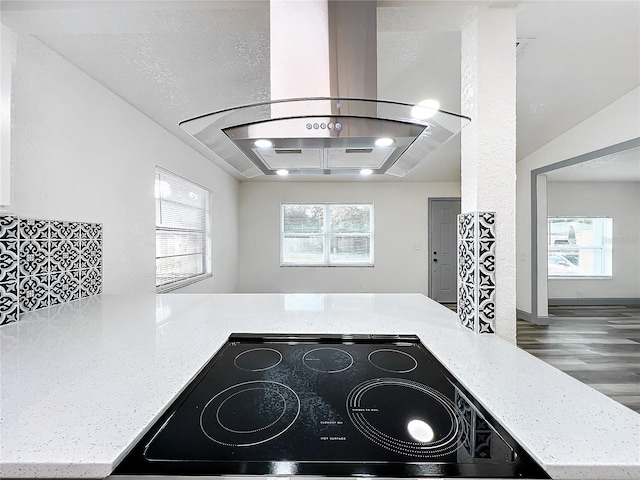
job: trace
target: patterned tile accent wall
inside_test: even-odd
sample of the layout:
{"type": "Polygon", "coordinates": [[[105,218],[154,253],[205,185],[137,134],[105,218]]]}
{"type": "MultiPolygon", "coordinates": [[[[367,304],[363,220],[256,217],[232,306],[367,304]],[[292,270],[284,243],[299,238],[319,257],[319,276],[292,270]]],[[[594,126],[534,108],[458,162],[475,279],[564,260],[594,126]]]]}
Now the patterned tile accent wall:
{"type": "Polygon", "coordinates": [[[495,250],[496,246],[495,229],[495,214],[490,212],[472,212],[458,215],[458,314],[460,322],[466,327],[477,333],[495,333],[494,323],[495,317],[495,250]]]}
{"type": "Polygon", "coordinates": [[[20,314],[101,293],[102,287],[102,224],[26,219],[8,215],[0,215],[0,325],[18,320],[20,314]]]}
{"type": "Polygon", "coordinates": [[[476,296],[475,289],[476,283],[475,279],[476,273],[476,256],[474,213],[458,214],[458,316],[461,323],[466,327],[475,331],[476,317],[476,296]]]}

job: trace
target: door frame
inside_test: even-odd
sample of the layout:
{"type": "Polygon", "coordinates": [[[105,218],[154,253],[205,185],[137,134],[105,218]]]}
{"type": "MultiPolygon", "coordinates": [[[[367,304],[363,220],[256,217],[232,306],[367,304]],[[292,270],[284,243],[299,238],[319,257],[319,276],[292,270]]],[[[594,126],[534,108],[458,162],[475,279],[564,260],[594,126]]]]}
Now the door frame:
{"type": "MultiPolygon", "coordinates": [[[[427,214],[428,216],[427,220],[428,240],[427,244],[428,250],[427,254],[428,272],[428,281],[427,296],[432,299],[432,289],[433,285],[432,278],[432,270],[431,266],[432,262],[432,256],[431,252],[433,251],[432,244],[432,230],[431,225],[432,215],[433,201],[452,200],[457,200],[461,202],[461,196],[454,197],[428,197],[428,210],[427,214]]],[[[456,272],[456,279],[458,275],[456,272]]]]}
{"type": "MultiPolygon", "coordinates": [[[[640,146],[640,136],[635,138],[580,155],[531,170],[530,177],[530,243],[529,247],[530,259],[530,278],[529,291],[531,302],[530,313],[516,308],[517,317],[539,325],[548,325],[550,320],[546,312],[541,312],[540,304],[548,308],[548,293],[546,287],[548,280],[546,276],[546,267],[538,265],[540,261],[546,263],[547,249],[546,242],[538,242],[539,231],[538,224],[540,214],[546,215],[546,178],[542,180],[542,175],[554,170],[578,164],[611,154],[640,146]]],[[[546,220],[542,228],[546,229],[546,220]]]]}

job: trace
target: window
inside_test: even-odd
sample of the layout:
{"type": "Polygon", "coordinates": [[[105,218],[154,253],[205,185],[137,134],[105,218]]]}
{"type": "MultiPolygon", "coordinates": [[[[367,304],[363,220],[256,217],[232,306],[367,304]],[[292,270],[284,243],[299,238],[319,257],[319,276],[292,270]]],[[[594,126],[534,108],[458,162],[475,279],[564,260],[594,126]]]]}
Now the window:
{"type": "Polygon", "coordinates": [[[156,210],[156,291],[163,292],[178,288],[210,276],[210,214],[211,192],[204,188],[172,173],[157,167],[155,186],[156,210]]]}
{"type": "Polygon", "coordinates": [[[548,219],[548,277],[610,277],[612,273],[612,219],[605,217],[586,218],[582,217],[553,217],[548,219]]]}
{"type": "Polygon", "coordinates": [[[373,205],[369,204],[283,204],[281,211],[281,265],[300,266],[352,266],[356,265],[369,266],[373,265],[373,205]]]}

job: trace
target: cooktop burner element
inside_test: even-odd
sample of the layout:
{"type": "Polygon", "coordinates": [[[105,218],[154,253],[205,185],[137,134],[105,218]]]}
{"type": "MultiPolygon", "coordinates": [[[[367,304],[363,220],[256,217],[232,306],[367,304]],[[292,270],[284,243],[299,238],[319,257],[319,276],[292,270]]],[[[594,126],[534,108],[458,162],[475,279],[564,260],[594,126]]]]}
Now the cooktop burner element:
{"type": "Polygon", "coordinates": [[[464,427],[464,419],[451,401],[438,391],[419,383],[404,379],[385,378],[366,381],[354,388],[347,397],[347,411],[352,422],[364,437],[388,450],[412,457],[431,458],[448,454],[462,447],[468,433],[464,427]],[[402,398],[402,403],[410,407],[406,409],[397,409],[397,398],[402,398]]]}
{"type": "Polygon", "coordinates": [[[415,358],[408,353],[399,350],[391,349],[379,349],[370,353],[368,357],[369,362],[377,368],[386,372],[399,373],[407,373],[412,371],[416,368],[418,364],[415,358]]]}
{"type": "Polygon", "coordinates": [[[241,353],[234,359],[234,364],[240,369],[253,372],[263,371],[274,367],[282,361],[282,354],[278,351],[271,348],[255,348],[241,353]]]}
{"type": "Polygon", "coordinates": [[[285,432],[294,422],[300,413],[300,403],[298,395],[287,386],[276,382],[260,381],[253,381],[239,384],[229,387],[212,398],[205,406],[200,417],[200,426],[204,434],[213,441],[226,446],[241,447],[256,445],[270,440],[285,432]]]}
{"type": "Polygon", "coordinates": [[[338,373],[346,370],[353,365],[353,357],[347,352],[338,348],[328,347],[322,347],[313,349],[305,353],[302,359],[305,365],[312,370],[325,373],[338,373]]]}
{"type": "Polygon", "coordinates": [[[234,334],[115,470],[114,475],[299,475],[342,476],[518,478],[550,478],[515,441],[442,366],[414,335],[264,335],[234,334]]]}

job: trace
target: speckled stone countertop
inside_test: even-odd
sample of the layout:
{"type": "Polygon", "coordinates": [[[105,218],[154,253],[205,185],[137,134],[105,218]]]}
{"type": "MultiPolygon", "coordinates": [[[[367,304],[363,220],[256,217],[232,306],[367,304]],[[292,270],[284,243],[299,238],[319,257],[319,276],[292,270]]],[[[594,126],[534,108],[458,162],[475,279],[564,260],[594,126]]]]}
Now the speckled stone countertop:
{"type": "Polygon", "coordinates": [[[0,478],[107,478],[126,453],[221,346],[232,332],[417,334],[425,344],[555,479],[640,479],[640,415],[606,397],[495,336],[476,336],[459,325],[454,313],[419,294],[245,295],[169,295],[100,295],[24,315],[20,321],[0,328],[1,382],[0,478]]]}

